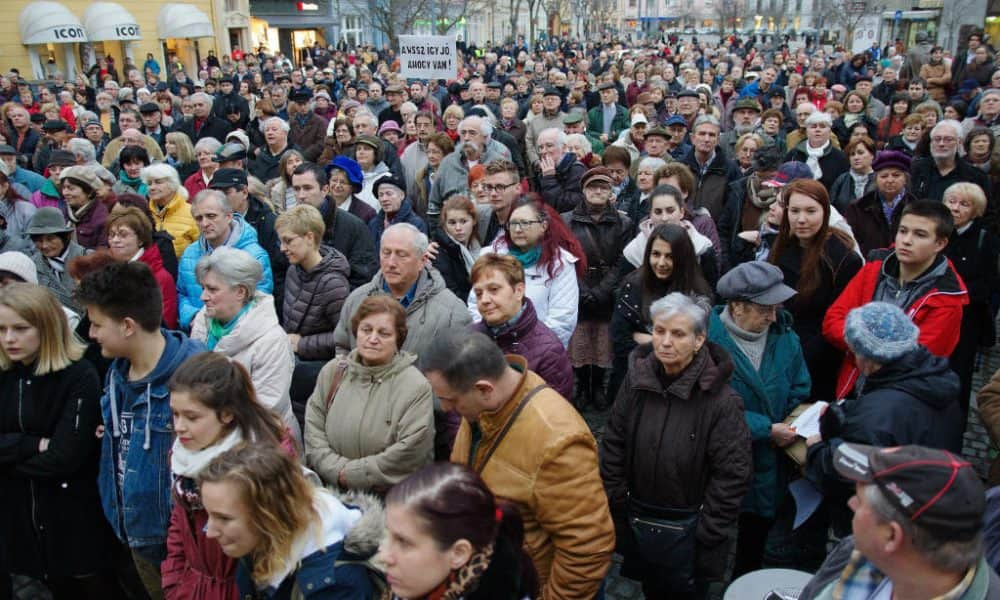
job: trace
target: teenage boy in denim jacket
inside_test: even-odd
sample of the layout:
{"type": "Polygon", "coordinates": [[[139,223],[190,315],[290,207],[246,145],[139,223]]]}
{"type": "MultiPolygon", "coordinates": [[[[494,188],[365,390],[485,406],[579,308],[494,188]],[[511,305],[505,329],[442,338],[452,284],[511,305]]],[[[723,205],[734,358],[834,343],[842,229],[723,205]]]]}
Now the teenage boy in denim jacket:
{"type": "Polygon", "coordinates": [[[173,373],[186,358],[206,350],[202,344],[179,332],[161,329],[162,303],[160,289],[145,263],[137,262],[110,265],[83,278],[75,292],[90,321],[90,337],[100,345],[102,356],[114,359],[108,371],[101,406],[105,428],[102,439],[99,485],[104,512],[119,538],[129,546],[138,574],[152,599],[162,598],[159,565],[166,555],[166,541],[171,509],[171,480],[168,455],[173,441],[173,426],[167,384],[173,373]]]}

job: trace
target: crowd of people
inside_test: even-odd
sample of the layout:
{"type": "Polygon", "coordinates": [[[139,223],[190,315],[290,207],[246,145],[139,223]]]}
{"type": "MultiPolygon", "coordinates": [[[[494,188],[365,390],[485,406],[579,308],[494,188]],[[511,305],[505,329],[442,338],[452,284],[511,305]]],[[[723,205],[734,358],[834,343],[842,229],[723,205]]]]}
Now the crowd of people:
{"type": "MultiPolygon", "coordinates": [[[[799,599],[979,599],[999,596],[1000,534],[993,494],[960,454],[981,350],[995,345],[1000,253],[1000,72],[982,32],[974,31],[962,53],[949,57],[922,34],[912,48],[892,45],[857,54],[728,37],[713,45],[667,39],[639,45],[551,40],[530,51],[520,40],[484,50],[462,44],[457,77],[449,81],[405,79],[392,49],[315,47],[301,65],[261,52],[208,57],[193,75],[173,58],[117,68],[109,56],[75,81],[27,82],[14,70],[0,80],[0,600],[13,597],[15,579],[33,578],[55,598],[196,599],[601,599],[614,553],[648,599],[717,599],[736,578],[764,567],[788,567],[817,573],[799,599]],[[825,407],[807,435],[791,423],[817,401],[825,407]],[[822,497],[817,510],[800,516],[792,488],[822,497]],[[596,438],[583,413],[607,417],[596,438]]],[[[999,372],[976,399],[988,431],[1000,443],[999,372]]]]}

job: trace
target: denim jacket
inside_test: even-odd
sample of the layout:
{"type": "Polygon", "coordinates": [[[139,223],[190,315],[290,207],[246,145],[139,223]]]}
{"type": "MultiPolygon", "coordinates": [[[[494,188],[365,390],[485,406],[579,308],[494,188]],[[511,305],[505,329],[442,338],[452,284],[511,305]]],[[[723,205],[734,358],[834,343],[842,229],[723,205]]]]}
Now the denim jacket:
{"type": "Polygon", "coordinates": [[[205,351],[203,344],[188,338],[182,333],[163,329],[162,333],[167,341],[164,351],[152,373],[142,380],[133,382],[128,380],[129,360],[116,358],[108,371],[101,407],[105,430],[101,445],[101,456],[98,483],[104,513],[119,538],[131,547],[143,547],[165,544],[171,513],[171,480],[169,454],[173,441],[173,428],[167,383],[178,366],[190,356],[205,351]],[[120,491],[117,482],[119,469],[118,444],[126,441],[123,481],[120,491]],[[122,415],[132,413],[130,431],[121,431],[122,415]]]}

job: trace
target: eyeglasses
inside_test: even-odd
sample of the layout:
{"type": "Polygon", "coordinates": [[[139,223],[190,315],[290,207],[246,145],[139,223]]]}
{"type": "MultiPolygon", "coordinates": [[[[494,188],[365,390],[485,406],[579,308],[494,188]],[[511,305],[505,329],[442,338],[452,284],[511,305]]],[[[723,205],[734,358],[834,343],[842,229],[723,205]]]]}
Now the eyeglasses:
{"type": "Polygon", "coordinates": [[[508,221],[508,227],[512,230],[523,230],[533,225],[540,224],[544,221],[540,220],[527,220],[525,221],[508,221]]]}
{"type": "Polygon", "coordinates": [[[957,138],[953,137],[946,137],[936,136],[931,138],[932,143],[945,143],[949,144],[953,143],[957,143],[957,138]]]}
{"type": "Polygon", "coordinates": [[[514,186],[520,184],[517,182],[513,182],[506,184],[481,184],[481,187],[485,192],[490,193],[496,192],[499,193],[504,191],[514,186]]]}

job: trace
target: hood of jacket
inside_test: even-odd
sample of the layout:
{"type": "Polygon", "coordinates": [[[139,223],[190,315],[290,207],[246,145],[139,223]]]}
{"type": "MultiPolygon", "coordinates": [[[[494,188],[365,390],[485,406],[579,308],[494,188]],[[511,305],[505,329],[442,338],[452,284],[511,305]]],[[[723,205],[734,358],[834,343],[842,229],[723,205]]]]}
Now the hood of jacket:
{"type": "Polygon", "coordinates": [[[306,271],[300,265],[294,265],[295,268],[301,281],[306,282],[322,277],[328,274],[339,273],[346,279],[349,275],[351,267],[349,262],[343,254],[332,247],[324,244],[320,246],[319,251],[321,258],[320,262],[310,270],[306,271]]]}
{"type": "MultiPolygon", "coordinates": [[[[253,227],[248,225],[242,215],[234,212],[230,235],[223,245],[239,249],[245,249],[250,246],[258,243],[258,239],[256,231],[253,227]]],[[[198,241],[203,255],[211,253],[207,242],[202,235],[198,241]]]]}
{"type": "Polygon", "coordinates": [[[366,558],[376,555],[385,528],[385,509],[381,500],[374,494],[356,490],[342,491],[330,490],[346,507],[360,509],[363,515],[344,536],[343,541],[345,551],[359,558],[366,558]]]}
{"type": "MultiPolygon", "coordinates": [[[[407,315],[414,312],[428,302],[429,299],[447,289],[446,283],[443,278],[436,269],[428,267],[424,267],[418,277],[416,289],[413,300],[406,309],[407,315]]],[[[372,282],[374,286],[372,293],[381,293],[385,282],[381,269],[374,276],[372,282]]]]}
{"type": "Polygon", "coordinates": [[[910,306],[919,298],[925,297],[932,292],[960,296],[964,296],[963,304],[968,304],[968,294],[966,289],[947,257],[942,252],[937,263],[916,279],[905,284],[901,284],[899,280],[899,263],[894,251],[883,259],[880,269],[880,280],[890,293],[912,295],[906,305],[910,306]]]}
{"type": "Polygon", "coordinates": [[[893,389],[907,394],[925,404],[938,410],[953,404],[960,391],[960,381],[950,367],[948,358],[933,355],[922,345],[917,349],[882,367],[866,379],[859,395],[869,394],[877,390],[893,389]]]}
{"type": "Polygon", "coordinates": [[[190,339],[182,332],[164,329],[160,329],[166,342],[162,355],[154,370],[141,381],[129,382],[128,375],[130,364],[128,360],[119,358],[113,361],[110,368],[114,376],[118,379],[120,384],[146,387],[147,383],[153,387],[166,385],[171,375],[184,360],[193,354],[206,351],[204,345],[200,342],[190,339]]]}
{"type": "MultiPolygon", "coordinates": [[[[240,319],[230,333],[222,337],[213,350],[229,356],[238,354],[253,344],[259,339],[267,334],[275,327],[280,327],[276,314],[273,296],[256,291],[253,300],[253,304],[240,319]]],[[[208,319],[203,306],[199,311],[198,319],[208,319]]]]}
{"type": "MultiPolygon", "coordinates": [[[[716,395],[729,381],[735,368],[727,351],[715,343],[708,341],[706,336],[706,341],[685,370],[666,391],[677,398],[686,399],[691,397],[693,389],[697,387],[710,395],[716,395]]],[[[665,392],[657,374],[662,367],[653,350],[652,343],[636,346],[629,358],[629,372],[633,379],[633,385],[638,389],[659,395],[665,392]]]]}
{"type": "Polygon", "coordinates": [[[390,362],[382,365],[371,366],[362,364],[357,347],[347,355],[348,370],[345,376],[357,379],[374,381],[392,379],[410,366],[415,364],[417,358],[414,354],[401,350],[397,352],[390,362]]]}

